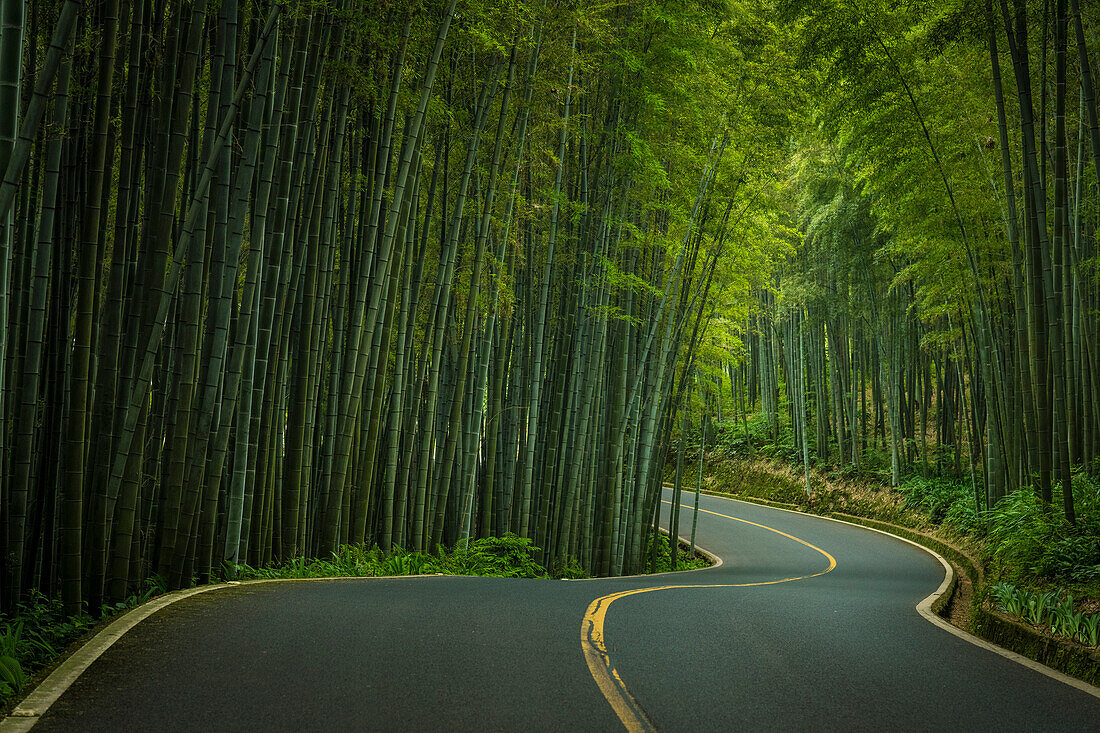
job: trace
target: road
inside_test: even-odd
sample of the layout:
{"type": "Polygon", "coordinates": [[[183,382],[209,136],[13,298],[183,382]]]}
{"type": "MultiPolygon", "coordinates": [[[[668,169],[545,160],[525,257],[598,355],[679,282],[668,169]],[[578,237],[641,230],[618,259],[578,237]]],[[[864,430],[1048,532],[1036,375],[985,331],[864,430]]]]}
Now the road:
{"type": "MultiPolygon", "coordinates": [[[[723,559],[723,565],[702,571],[636,578],[567,581],[432,577],[248,584],[193,596],[159,611],[116,642],[43,714],[33,731],[437,731],[544,731],[941,730],[1100,730],[1100,699],[960,639],[922,618],[914,607],[941,584],[945,570],[933,556],[899,540],[851,526],[736,501],[703,496],[697,542],[723,559]]],[[[681,533],[688,533],[692,512],[682,513],[681,533]]]]}

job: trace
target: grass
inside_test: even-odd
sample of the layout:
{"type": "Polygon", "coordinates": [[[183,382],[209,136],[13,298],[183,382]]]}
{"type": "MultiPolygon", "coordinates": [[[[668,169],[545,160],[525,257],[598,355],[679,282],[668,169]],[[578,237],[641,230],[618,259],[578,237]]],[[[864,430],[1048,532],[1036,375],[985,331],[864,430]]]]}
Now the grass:
{"type": "MultiPolygon", "coordinates": [[[[378,577],[435,574],[522,578],[546,578],[552,575],[533,559],[538,550],[529,539],[508,533],[501,537],[485,538],[451,550],[441,549],[436,553],[415,552],[396,547],[388,554],[376,546],[369,548],[362,545],[345,545],[329,559],[295,558],[283,564],[259,569],[243,564],[228,568],[226,577],[242,580],[259,579],[327,577],[378,577]]],[[[576,560],[556,569],[555,577],[585,577],[576,560]]]]}
{"type": "MultiPolygon", "coordinates": [[[[654,573],[669,572],[673,570],[670,543],[667,535],[662,533],[658,535],[656,542],[656,560],[649,572],[654,573]]],[[[677,571],[700,569],[711,566],[711,561],[699,554],[689,555],[689,549],[681,545],[677,560],[677,571]]],[[[647,557],[653,558],[654,547],[651,539],[647,547],[647,557]]]]}

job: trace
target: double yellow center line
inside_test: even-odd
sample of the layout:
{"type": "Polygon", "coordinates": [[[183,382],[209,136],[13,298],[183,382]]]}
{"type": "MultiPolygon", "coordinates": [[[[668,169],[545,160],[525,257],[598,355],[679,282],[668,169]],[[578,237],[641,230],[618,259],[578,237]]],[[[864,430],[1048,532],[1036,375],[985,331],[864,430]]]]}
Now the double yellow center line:
{"type": "MultiPolygon", "coordinates": [[[[801,544],[823,555],[828,561],[828,566],[820,572],[794,577],[750,583],[728,584],[668,585],[622,591],[597,598],[589,605],[582,621],[581,644],[590,673],[627,731],[640,733],[657,730],[634,697],[630,694],[612,662],[604,640],[604,627],[607,611],[614,601],[627,596],[674,589],[697,588],[726,588],[771,585],[816,577],[832,571],[837,565],[835,558],[826,551],[799,538],[771,527],[710,510],[699,509],[699,511],[771,531],[801,544]]],[[[682,504],[683,508],[693,508],[682,504]]]]}

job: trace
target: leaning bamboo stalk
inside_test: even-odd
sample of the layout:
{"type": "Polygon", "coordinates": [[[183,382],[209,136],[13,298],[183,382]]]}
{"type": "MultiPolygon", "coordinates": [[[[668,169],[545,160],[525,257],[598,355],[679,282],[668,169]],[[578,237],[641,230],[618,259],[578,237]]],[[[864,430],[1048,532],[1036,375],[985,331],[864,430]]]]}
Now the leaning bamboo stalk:
{"type": "Polygon", "coordinates": [[[80,3],[76,0],[65,0],[51,39],[43,68],[36,79],[33,95],[26,111],[0,183],[0,221],[4,221],[14,201],[18,183],[31,152],[31,147],[39,125],[46,111],[49,90],[60,65],[72,31],[75,26],[80,3]]]}
{"type": "MultiPolygon", "coordinates": [[[[203,207],[196,201],[192,201],[185,216],[182,234],[179,239],[161,292],[152,329],[141,353],[140,368],[136,370],[137,375],[113,460],[108,494],[116,497],[124,474],[127,458],[130,452],[138,418],[149,392],[154,368],[172,300],[172,294],[180,278],[185,257],[203,207]]],[[[208,188],[224,143],[229,134],[254,72],[262,57],[267,36],[274,30],[283,6],[277,3],[270,11],[251,58],[243,72],[202,172],[196,187],[196,195],[201,196],[208,188]]]]}

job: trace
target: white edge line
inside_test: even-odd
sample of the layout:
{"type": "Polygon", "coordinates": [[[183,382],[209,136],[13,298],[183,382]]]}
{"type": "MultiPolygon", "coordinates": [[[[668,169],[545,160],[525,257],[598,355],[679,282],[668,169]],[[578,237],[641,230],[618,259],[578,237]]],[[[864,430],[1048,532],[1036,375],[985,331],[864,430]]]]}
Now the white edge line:
{"type": "Polygon", "coordinates": [[[8,716],[0,720],[0,733],[22,733],[29,730],[58,698],[106,651],[119,639],[138,624],[165,607],[192,596],[214,590],[265,583],[355,580],[409,579],[433,577],[460,577],[440,574],[403,576],[335,576],[300,578],[276,578],[226,582],[173,591],[154,598],[128,611],[100,631],[60,664],[38,685],[17,704],[8,716]]]}
{"type": "Polygon", "coordinates": [[[1089,683],[1042,664],[1025,656],[996,645],[955,626],[931,611],[932,604],[947,590],[954,575],[954,569],[946,559],[935,551],[916,542],[880,529],[869,527],[844,520],[727,497],[709,494],[714,498],[795,514],[800,516],[834,522],[885,535],[919,548],[936,558],[945,568],[945,577],[939,588],[920,602],[915,608],[921,616],[938,627],[974,645],[995,653],[1028,668],[1100,699],[1100,688],[1089,683]]]}

